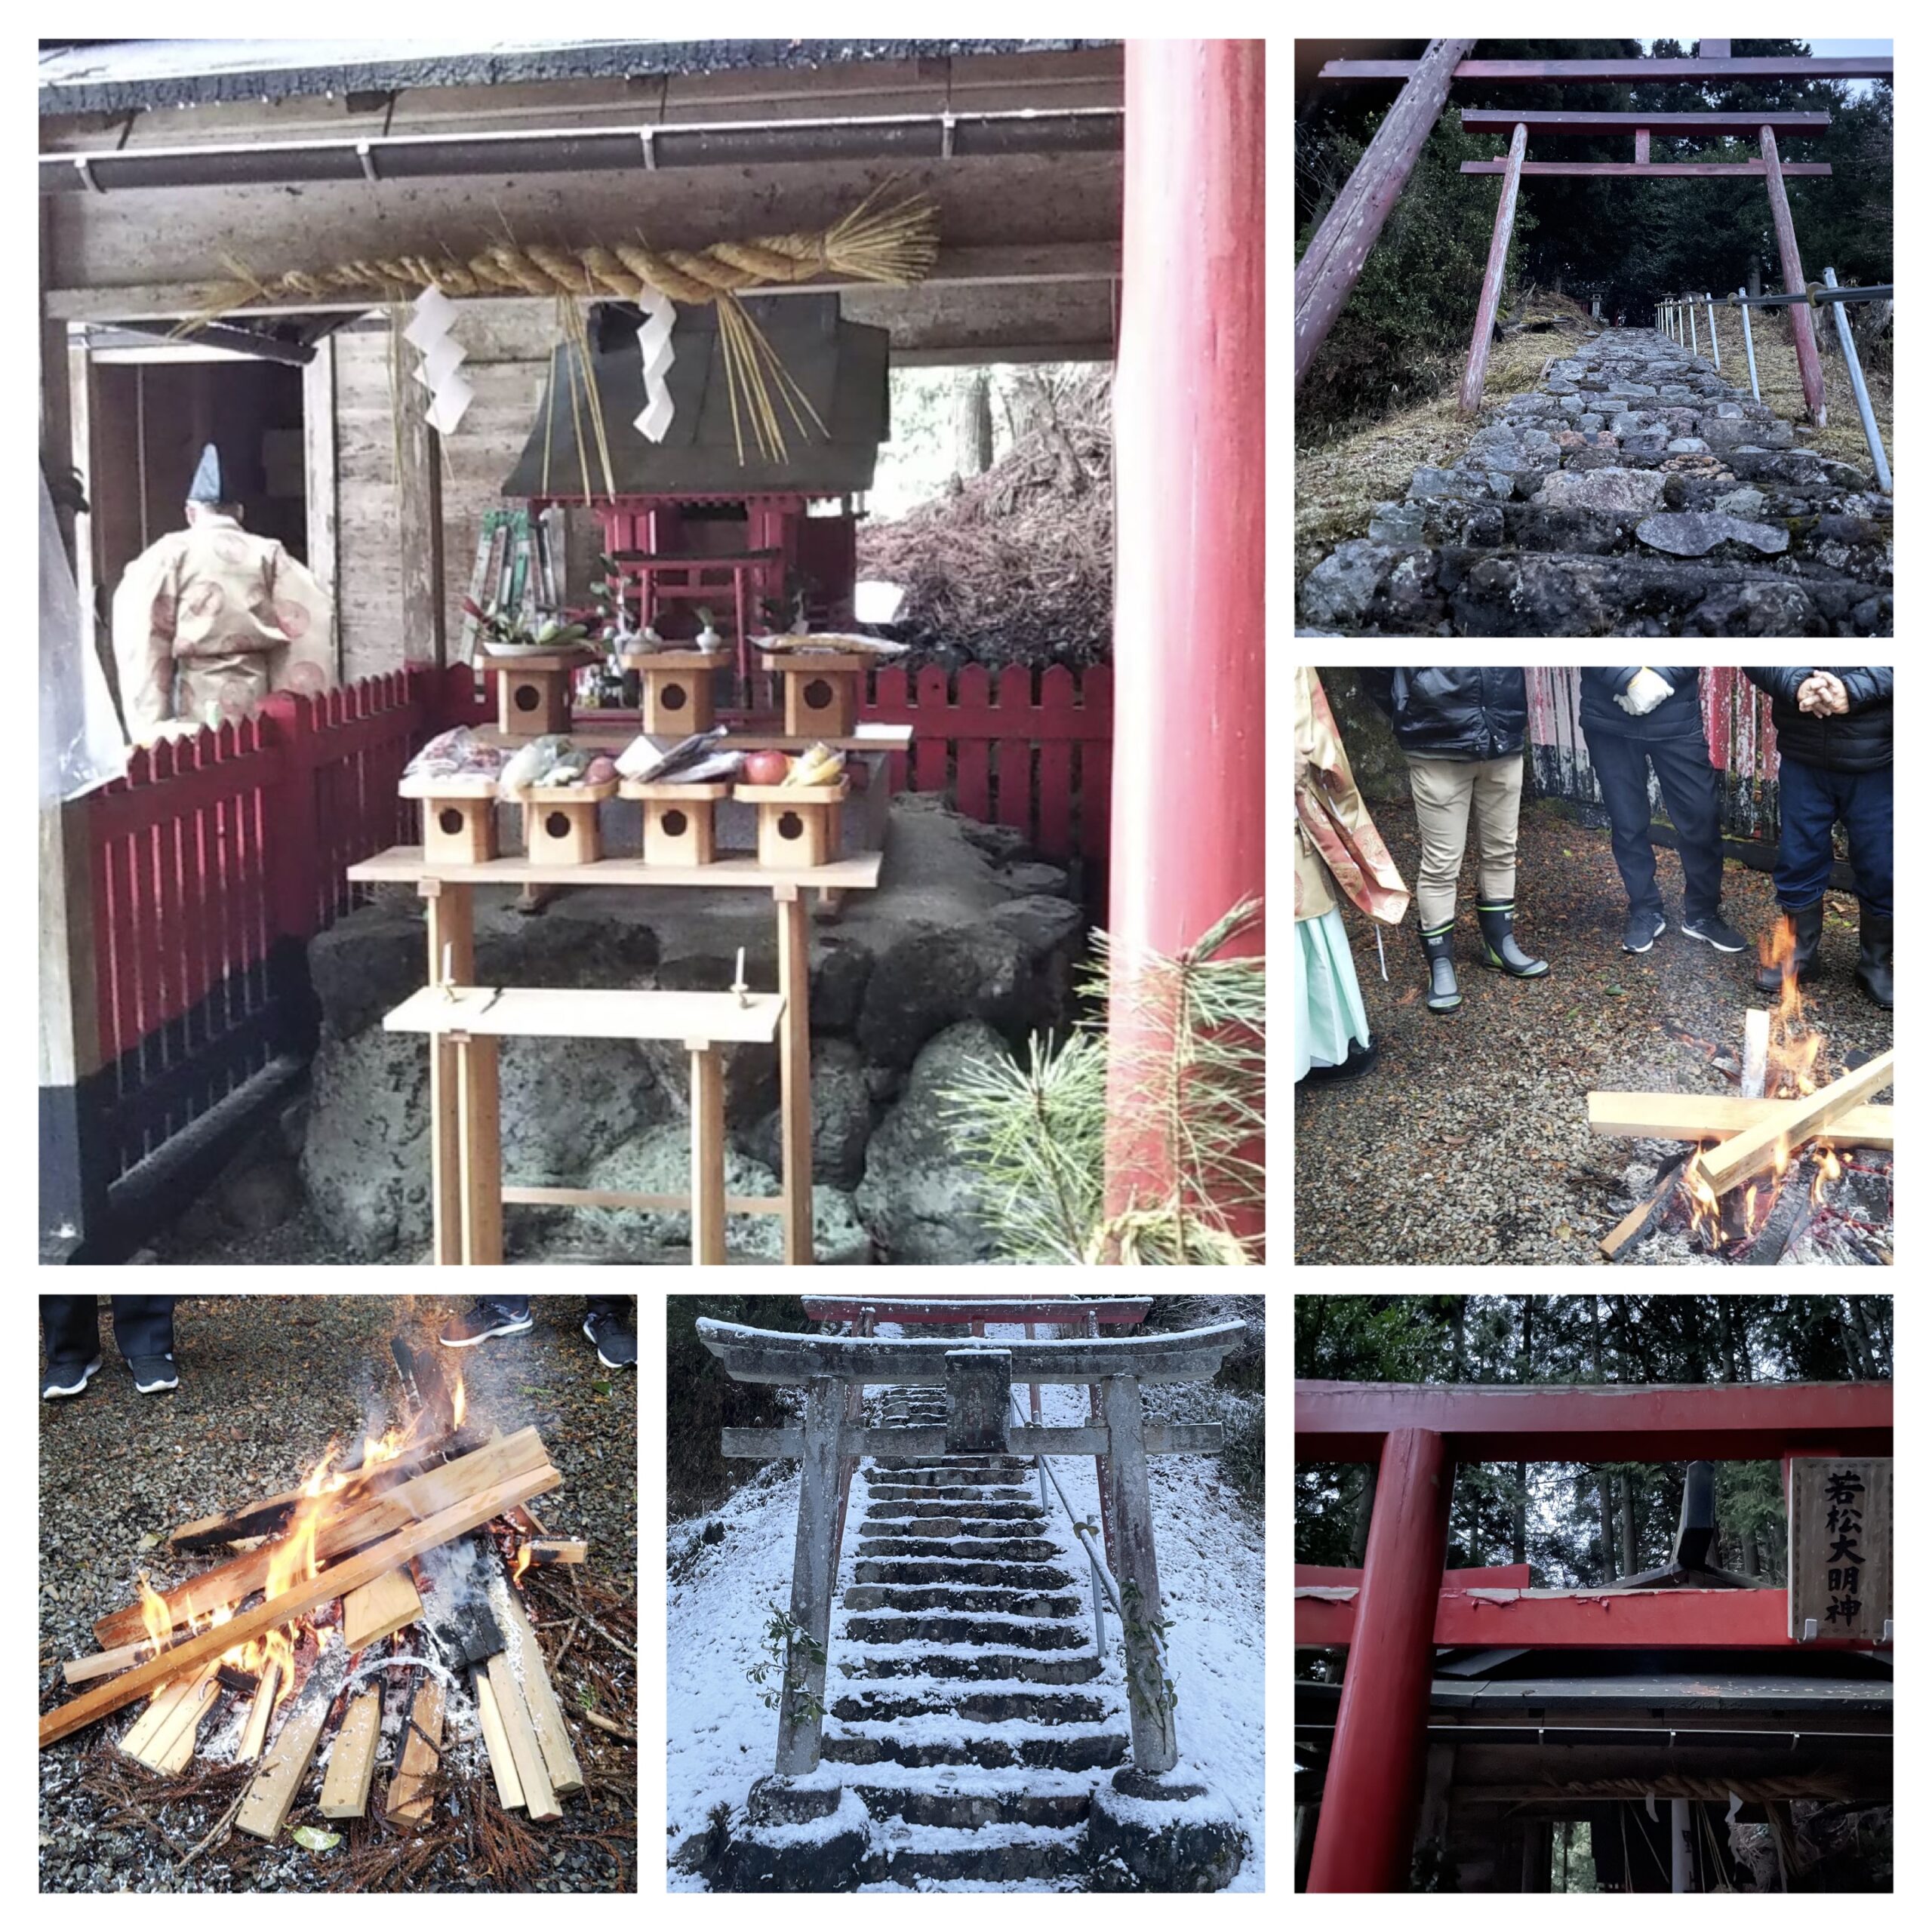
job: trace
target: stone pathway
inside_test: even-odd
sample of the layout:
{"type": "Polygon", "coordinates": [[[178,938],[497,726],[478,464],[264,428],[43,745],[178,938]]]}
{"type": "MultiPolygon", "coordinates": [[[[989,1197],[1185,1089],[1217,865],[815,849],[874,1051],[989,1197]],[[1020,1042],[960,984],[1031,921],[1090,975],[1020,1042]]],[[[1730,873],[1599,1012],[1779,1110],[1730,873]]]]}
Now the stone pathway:
{"type": "Polygon", "coordinates": [[[1303,583],[1300,635],[1488,636],[1891,635],[1893,628],[1891,497],[1876,491],[1872,473],[1803,448],[1793,426],[1725,382],[1709,364],[1651,329],[1609,330],[1549,367],[1540,386],[1487,407],[1467,451],[1448,468],[1418,467],[1404,500],[1379,504],[1367,538],[1343,542],[1303,583]]]}
{"type": "MultiPolygon", "coordinates": [[[[1128,1755],[1124,1715],[1096,1651],[1086,1583],[1070,1572],[1065,1542],[1041,1510],[1029,1460],[1016,1456],[866,1463],[860,1473],[869,1494],[849,1586],[834,1617],[823,1758],[854,1767],[850,1781],[876,1823],[863,1878],[870,1884],[968,1881],[1075,1888],[1086,1863],[1084,1827],[1095,1784],[1128,1755]]],[[[929,1389],[890,1389],[882,1420],[889,1426],[939,1427],[946,1419],[943,1396],[929,1389]]]]}

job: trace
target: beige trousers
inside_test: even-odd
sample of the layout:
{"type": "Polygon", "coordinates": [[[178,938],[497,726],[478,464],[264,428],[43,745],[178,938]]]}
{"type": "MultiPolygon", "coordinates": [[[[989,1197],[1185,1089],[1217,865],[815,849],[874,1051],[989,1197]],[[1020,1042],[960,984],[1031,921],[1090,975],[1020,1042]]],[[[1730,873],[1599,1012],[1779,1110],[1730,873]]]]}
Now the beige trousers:
{"type": "Polygon", "coordinates": [[[1518,755],[1482,761],[1409,758],[1411,780],[1420,844],[1416,899],[1420,927],[1424,934],[1436,932],[1453,922],[1472,808],[1476,823],[1478,893],[1483,903],[1513,901],[1518,826],[1524,759],[1518,755]]]}

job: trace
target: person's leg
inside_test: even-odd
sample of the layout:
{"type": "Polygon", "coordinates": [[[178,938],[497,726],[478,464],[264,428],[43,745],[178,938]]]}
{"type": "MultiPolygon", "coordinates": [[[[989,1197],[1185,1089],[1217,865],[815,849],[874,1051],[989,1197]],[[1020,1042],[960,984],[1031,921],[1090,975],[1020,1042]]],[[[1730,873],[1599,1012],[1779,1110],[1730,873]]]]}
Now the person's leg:
{"type": "Polygon", "coordinates": [[[1474,768],[1473,795],[1478,843],[1478,923],[1483,937],[1484,962],[1517,977],[1541,977],[1549,971],[1547,961],[1524,952],[1514,934],[1517,834],[1524,762],[1521,755],[1481,762],[1474,768]]]}
{"type": "Polygon", "coordinates": [[[1860,904],[1860,958],[1854,976],[1862,990],[1877,1004],[1890,1010],[1893,1004],[1893,771],[1890,767],[1874,772],[1838,774],[1839,814],[1846,826],[1854,873],[1860,904]]]}
{"type": "Polygon", "coordinates": [[[1369,1026],[1340,908],[1334,907],[1318,917],[1297,921],[1297,963],[1294,1038],[1297,1081],[1305,1077],[1316,1081],[1352,1078],[1367,1069],[1375,1057],[1369,1026]]]}
{"type": "Polygon", "coordinates": [[[101,1364],[97,1297],[89,1294],[39,1297],[40,1315],[48,1358],[42,1385],[43,1400],[80,1395],[101,1364]]]}
{"type": "Polygon", "coordinates": [[[1651,746],[1651,757],[1672,825],[1676,831],[1684,880],[1684,915],[1680,930],[1725,953],[1742,952],[1749,942],[1722,918],[1721,905],[1723,861],[1721,801],[1718,777],[1701,732],[1659,741],[1651,746]]]}
{"type": "MultiPolygon", "coordinates": [[[[1823,894],[1829,882],[1833,859],[1832,829],[1838,811],[1828,774],[1788,758],[1781,760],[1780,775],[1780,846],[1773,881],[1789,946],[1791,970],[1801,981],[1815,978],[1819,970],[1817,955],[1822,931],[1823,894]]],[[[1755,980],[1759,990],[1775,994],[1780,986],[1783,972],[1775,965],[1759,967],[1755,980]]]]}
{"type": "Polygon", "coordinates": [[[596,1348],[600,1361],[608,1368],[635,1367],[636,1343],[635,1329],[635,1297],[586,1297],[586,1314],[582,1331],[596,1348]]]}
{"type": "Polygon", "coordinates": [[[1419,836],[1417,904],[1423,952],[1431,983],[1426,1004],[1433,1012],[1451,1011],[1461,1004],[1453,969],[1453,937],[1456,893],[1466,844],[1470,805],[1472,765],[1467,761],[1411,758],[1410,774],[1419,836]]]}
{"type": "Polygon", "coordinates": [[[438,1339],[442,1346],[452,1348],[469,1347],[490,1339],[525,1334],[532,1327],[528,1296],[497,1296],[473,1299],[469,1310],[446,1326],[438,1339]]]}
{"type": "Polygon", "coordinates": [[[175,1298],[170,1296],[115,1296],[112,1299],[115,1343],[134,1374],[137,1389],[142,1393],[163,1392],[177,1386],[172,1316],[175,1298]]]}
{"type": "Polygon", "coordinates": [[[1632,915],[1648,915],[1653,924],[1662,918],[1662,901],[1657,881],[1655,857],[1648,832],[1651,817],[1647,782],[1647,751],[1641,740],[1584,725],[1585,743],[1611,820],[1612,851],[1632,915]]]}

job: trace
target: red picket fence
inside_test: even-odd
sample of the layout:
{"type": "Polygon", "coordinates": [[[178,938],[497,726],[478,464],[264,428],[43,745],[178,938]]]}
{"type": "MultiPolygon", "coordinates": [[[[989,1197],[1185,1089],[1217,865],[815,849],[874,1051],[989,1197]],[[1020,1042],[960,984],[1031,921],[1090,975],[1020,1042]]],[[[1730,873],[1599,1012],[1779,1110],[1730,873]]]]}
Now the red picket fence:
{"type": "MultiPolygon", "coordinates": [[[[278,694],[256,719],[135,752],[128,775],[84,801],[90,855],[103,1081],[98,1152],[111,1184],[155,1157],[259,1075],[298,1063],[313,1047],[312,997],[306,974],[306,943],[357,903],[346,867],[380,848],[420,838],[415,808],[395,795],[401,771],[415,746],[452,723],[483,721],[493,709],[467,669],[414,667],[313,698],[278,694]]],[[[1112,716],[1110,672],[968,668],[874,673],[862,716],[914,726],[912,750],[892,755],[894,786],[944,792],[966,816],[1016,827],[1044,855],[1103,862],[1106,850],[1112,716]]]]}
{"type": "Polygon", "coordinates": [[[120,1178],[284,1055],[302,1055],[311,1044],[303,948],[352,903],[344,869],[355,859],[411,835],[411,810],[395,796],[401,770],[431,717],[432,680],[423,673],[392,673],[316,697],[276,695],[254,719],[134,752],[127,775],[84,801],[91,870],[105,1158],[110,1180],[120,1178]]]}

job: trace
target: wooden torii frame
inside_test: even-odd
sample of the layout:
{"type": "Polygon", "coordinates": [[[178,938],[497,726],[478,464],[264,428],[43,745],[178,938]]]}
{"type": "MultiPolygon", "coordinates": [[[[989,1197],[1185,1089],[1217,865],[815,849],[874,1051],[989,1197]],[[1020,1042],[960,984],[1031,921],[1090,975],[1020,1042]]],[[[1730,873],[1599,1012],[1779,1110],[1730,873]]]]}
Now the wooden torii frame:
{"type": "Polygon", "coordinates": [[[804,1426],[778,1430],[724,1429],[721,1444],[725,1456],[800,1460],[801,1487],[789,1617],[797,1636],[787,1645],[775,1767],[780,1778],[805,1776],[819,1767],[831,1601],[838,1563],[837,1491],[842,1456],[941,1457],[951,1454],[1089,1454],[1106,1457],[1110,1466],[1118,1555],[1113,1566],[1122,1595],[1151,1614],[1149,1620],[1123,1619],[1134,1764],[1151,1775],[1171,1770],[1178,1759],[1172,1702],[1164,1694],[1157,1630],[1161,1595],[1147,1483],[1146,1457],[1162,1453],[1213,1453],[1222,1447],[1220,1425],[1149,1423],[1142,1416],[1141,1383],[1209,1380],[1246,1329],[1240,1320],[1172,1334],[1019,1342],[992,1349],[983,1342],[848,1337],[819,1337],[750,1328],[700,1318],[697,1334],[734,1380],[806,1388],[804,1426]],[[845,1417],[847,1389],[888,1383],[944,1389],[949,1411],[944,1428],[869,1428],[845,1417]],[[1011,1423],[1011,1388],[1014,1381],[1100,1384],[1103,1417],[1085,1428],[1046,1428],[1011,1423]]]}
{"type": "MultiPolygon", "coordinates": [[[[1703,38],[1696,57],[1657,60],[1482,60],[1467,57],[1475,42],[1435,40],[1418,60],[1332,60],[1319,71],[1321,81],[1402,81],[1402,92],[1297,266],[1295,380],[1297,387],[1345,301],[1456,80],[1523,84],[1788,78],[1892,78],[1894,64],[1890,57],[1731,59],[1730,40],[1703,38]]],[[[1494,110],[1478,115],[1490,131],[1511,134],[1511,154],[1499,162],[1463,164],[1463,172],[1503,175],[1497,225],[1461,398],[1466,412],[1478,407],[1518,184],[1523,174],[1632,176],[1650,178],[1762,174],[1766,178],[1786,288],[1795,292],[1805,285],[1783,180],[1786,174],[1829,174],[1829,165],[1782,163],[1776,134],[1816,132],[1829,116],[1810,115],[1615,115],[1494,110]],[[1606,126],[1628,127],[1635,136],[1632,163],[1525,163],[1527,131],[1601,134],[1606,126]],[[1761,160],[1745,164],[1654,163],[1649,160],[1651,132],[1757,134],[1761,160]]],[[[1821,426],[1826,420],[1823,379],[1808,306],[1792,306],[1792,326],[1808,411],[1821,426]]]]}

